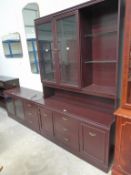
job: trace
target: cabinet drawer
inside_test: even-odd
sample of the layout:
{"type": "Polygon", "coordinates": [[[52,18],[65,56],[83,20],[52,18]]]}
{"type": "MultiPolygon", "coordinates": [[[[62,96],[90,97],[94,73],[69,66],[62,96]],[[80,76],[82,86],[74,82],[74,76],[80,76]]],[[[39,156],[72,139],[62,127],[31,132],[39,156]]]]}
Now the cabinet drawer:
{"type": "Polygon", "coordinates": [[[26,101],[24,103],[25,114],[30,117],[32,115],[37,115],[38,109],[36,104],[26,101]]]}
{"type": "Polygon", "coordinates": [[[106,131],[99,129],[94,126],[91,126],[87,124],[81,124],[81,144],[80,149],[81,153],[85,156],[85,155],[90,157],[94,159],[98,159],[100,161],[104,162],[106,154],[105,152],[106,150],[106,131]]]}
{"type": "Polygon", "coordinates": [[[77,120],[73,119],[72,118],[67,116],[68,115],[60,114],[55,112],[54,114],[53,112],[54,121],[54,125],[57,130],[58,130],[58,129],[62,131],[62,130],[66,130],[74,133],[76,132],[77,129],[78,131],[78,126],[79,124],[77,120]]]}
{"type": "Polygon", "coordinates": [[[79,149],[79,144],[78,133],[74,135],[67,133],[62,133],[57,130],[55,130],[55,137],[58,141],[71,148],[78,151],[79,149]]]}
{"type": "Polygon", "coordinates": [[[64,144],[74,149],[78,150],[79,148],[79,137],[78,139],[79,132],[78,134],[79,130],[79,124],[77,120],[73,119],[72,118],[67,116],[63,114],[55,113],[53,113],[54,123],[54,130],[55,138],[64,144]]]}
{"type": "Polygon", "coordinates": [[[37,131],[38,133],[39,131],[39,121],[38,110],[38,106],[37,105],[27,101],[25,102],[24,103],[25,118],[26,124],[28,126],[32,129],[37,131]]]}
{"type": "Polygon", "coordinates": [[[53,136],[53,121],[52,112],[43,108],[38,109],[40,110],[41,123],[41,127],[40,130],[41,128],[41,133],[44,134],[48,135],[49,136],[53,136]]]}

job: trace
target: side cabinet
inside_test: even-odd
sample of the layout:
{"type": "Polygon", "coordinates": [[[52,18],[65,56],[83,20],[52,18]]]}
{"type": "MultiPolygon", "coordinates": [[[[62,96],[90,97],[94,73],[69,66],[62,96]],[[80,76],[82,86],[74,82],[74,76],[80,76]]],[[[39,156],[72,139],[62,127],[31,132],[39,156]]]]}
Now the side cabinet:
{"type": "Polygon", "coordinates": [[[112,175],[130,175],[131,173],[131,119],[126,118],[118,116],[117,118],[117,122],[116,139],[115,158],[115,162],[113,168],[112,175]]]}
{"type": "Polygon", "coordinates": [[[107,130],[102,129],[90,124],[82,123],[80,129],[80,152],[83,157],[88,161],[92,163],[94,163],[99,167],[103,167],[103,168],[106,172],[108,168],[109,152],[109,131],[107,130]]]}
{"type": "Polygon", "coordinates": [[[42,135],[49,137],[53,137],[54,133],[53,135],[53,119],[52,112],[48,110],[41,107],[39,108],[40,112],[40,130],[42,135]]]}

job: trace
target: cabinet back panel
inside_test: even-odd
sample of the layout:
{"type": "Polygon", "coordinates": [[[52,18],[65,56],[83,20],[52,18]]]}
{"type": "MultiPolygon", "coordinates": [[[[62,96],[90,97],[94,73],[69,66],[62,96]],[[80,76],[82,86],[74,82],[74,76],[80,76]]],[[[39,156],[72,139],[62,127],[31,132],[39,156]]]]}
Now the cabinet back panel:
{"type": "Polygon", "coordinates": [[[92,84],[100,85],[103,86],[107,86],[111,87],[112,85],[114,88],[115,84],[115,72],[116,74],[115,69],[116,65],[112,63],[110,64],[111,63],[107,64],[109,63],[105,64],[94,64],[93,67],[93,77],[92,84]]]}

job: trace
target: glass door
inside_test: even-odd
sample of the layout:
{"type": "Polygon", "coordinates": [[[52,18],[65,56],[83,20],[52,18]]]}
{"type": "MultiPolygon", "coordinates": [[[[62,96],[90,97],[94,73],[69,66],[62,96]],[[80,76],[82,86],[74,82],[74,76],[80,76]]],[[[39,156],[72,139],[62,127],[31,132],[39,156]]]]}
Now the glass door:
{"type": "Polygon", "coordinates": [[[42,78],[43,81],[48,81],[55,82],[54,64],[53,47],[53,39],[52,28],[52,24],[51,22],[47,22],[37,26],[38,43],[39,51],[40,66],[42,78]]]}
{"type": "Polygon", "coordinates": [[[60,75],[60,84],[65,84],[71,86],[78,86],[78,64],[78,57],[77,50],[78,52],[77,36],[77,32],[76,19],[77,21],[76,15],[71,15],[73,16],[67,16],[63,18],[60,18],[56,20],[56,34],[58,51],[60,75]]]}

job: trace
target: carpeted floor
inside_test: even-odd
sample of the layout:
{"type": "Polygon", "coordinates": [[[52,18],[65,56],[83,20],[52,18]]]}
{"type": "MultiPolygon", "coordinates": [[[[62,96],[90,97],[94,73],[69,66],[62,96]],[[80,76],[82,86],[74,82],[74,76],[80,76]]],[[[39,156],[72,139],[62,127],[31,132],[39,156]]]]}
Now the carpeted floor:
{"type": "MultiPolygon", "coordinates": [[[[8,117],[6,112],[4,109],[0,108],[0,169],[3,165],[3,168],[1,172],[0,171],[0,175],[107,175],[107,174],[92,166],[86,162],[80,159],[51,142],[25,127],[13,120],[8,117]]],[[[109,171],[108,175],[112,174],[109,171]]]]}

